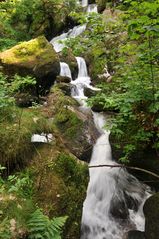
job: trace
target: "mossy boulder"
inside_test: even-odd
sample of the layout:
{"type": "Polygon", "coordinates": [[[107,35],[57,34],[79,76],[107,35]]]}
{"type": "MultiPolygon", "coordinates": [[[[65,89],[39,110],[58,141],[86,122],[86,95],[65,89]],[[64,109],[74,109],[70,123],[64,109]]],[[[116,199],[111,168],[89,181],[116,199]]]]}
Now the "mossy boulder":
{"type": "Polygon", "coordinates": [[[154,194],[154,195],[147,199],[144,205],[144,212],[146,220],[145,223],[145,238],[148,239],[158,239],[159,233],[159,193],[154,194]]]}
{"type": "Polygon", "coordinates": [[[64,145],[69,149],[71,153],[75,155],[78,158],[85,161],[89,161],[91,156],[92,149],[95,142],[99,135],[99,134],[94,124],[92,115],[90,110],[85,110],[84,112],[80,110],[77,101],[69,96],[64,94],[61,89],[60,90],[57,84],[56,87],[53,87],[52,92],[49,97],[48,102],[48,107],[50,104],[50,110],[52,112],[56,126],[58,129],[64,145]]]}
{"type": "Polygon", "coordinates": [[[37,38],[29,41],[28,42],[24,42],[12,48],[1,53],[0,54],[0,67],[2,67],[2,71],[7,75],[11,76],[17,74],[21,75],[22,76],[30,75],[36,78],[37,82],[37,89],[39,93],[44,92],[49,89],[52,84],[53,84],[55,80],[57,75],[59,74],[60,70],[59,58],[57,54],[54,50],[51,44],[47,41],[45,37],[41,36],[37,38]]]}

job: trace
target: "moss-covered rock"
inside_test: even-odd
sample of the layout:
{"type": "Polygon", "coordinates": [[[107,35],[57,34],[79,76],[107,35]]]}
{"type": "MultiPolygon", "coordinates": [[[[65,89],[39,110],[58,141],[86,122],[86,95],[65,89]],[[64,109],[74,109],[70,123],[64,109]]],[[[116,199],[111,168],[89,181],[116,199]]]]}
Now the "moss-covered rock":
{"type": "Polygon", "coordinates": [[[70,78],[66,76],[58,76],[56,80],[58,84],[59,83],[70,83],[70,78]]]}
{"type": "Polygon", "coordinates": [[[12,48],[1,53],[0,54],[0,66],[2,67],[2,71],[6,74],[10,76],[17,74],[24,76],[29,75],[36,77],[38,90],[41,93],[50,88],[50,87],[54,82],[56,77],[59,73],[60,69],[59,59],[51,44],[45,39],[46,38],[42,36],[27,42],[24,42],[12,48]]]}
{"type": "Polygon", "coordinates": [[[146,200],[144,207],[144,212],[146,220],[145,225],[145,238],[148,239],[158,239],[159,231],[159,198],[159,193],[157,193],[155,194],[146,200]]]}
{"type": "Polygon", "coordinates": [[[93,146],[99,134],[97,130],[94,125],[92,115],[90,110],[86,110],[83,112],[78,108],[78,104],[75,100],[68,96],[64,95],[62,91],[61,91],[57,86],[53,88],[53,94],[50,94],[49,105],[52,105],[52,111],[54,116],[54,120],[57,127],[63,140],[63,142],[76,157],[80,159],[85,161],[89,161],[90,159],[93,146]]]}

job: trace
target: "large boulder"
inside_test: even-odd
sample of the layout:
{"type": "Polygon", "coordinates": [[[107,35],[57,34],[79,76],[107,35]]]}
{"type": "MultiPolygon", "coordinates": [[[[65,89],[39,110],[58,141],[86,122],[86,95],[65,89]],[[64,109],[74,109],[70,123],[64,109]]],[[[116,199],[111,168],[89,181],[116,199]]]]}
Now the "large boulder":
{"type": "Polygon", "coordinates": [[[14,76],[12,75],[18,74],[22,76],[30,75],[36,78],[37,80],[37,89],[39,93],[43,92],[43,93],[50,88],[50,87],[54,82],[56,78],[60,71],[60,67],[58,55],[57,54],[50,43],[48,42],[44,36],[41,36],[37,38],[20,44],[15,46],[12,48],[1,53],[0,54],[0,67],[2,68],[2,72],[9,76],[14,76]]]}
{"type": "Polygon", "coordinates": [[[78,159],[89,162],[91,155],[93,146],[100,134],[99,133],[94,124],[93,117],[90,109],[84,109],[80,108],[78,102],[67,94],[68,95],[64,95],[64,90],[58,85],[54,86],[48,98],[47,110],[51,111],[54,118],[54,121],[58,130],[64,145],[69,149],[71,153],[75,155],[78,159]]]}
{"type": "Polygon", "coordinates": [[[145,222],[145,238],[148,239],[158,239],[159,235],[159,193],[154,194],[154,195],[147,199],[144,205],[144,212],[146,221],[145,222]]]}

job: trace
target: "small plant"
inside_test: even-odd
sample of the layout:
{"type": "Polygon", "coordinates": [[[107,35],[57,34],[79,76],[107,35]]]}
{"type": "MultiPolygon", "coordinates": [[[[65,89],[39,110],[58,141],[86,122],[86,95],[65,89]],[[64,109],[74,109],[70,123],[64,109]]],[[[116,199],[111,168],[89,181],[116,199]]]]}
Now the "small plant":
{"type": "Polygon", "coordinates": [[[32,89],[30,88],[36,85],[36,81],[35,78],[31,77],[32,76],[27,76],[23,77],[16,74],[13,79],[10,85],[10,92],[14,94],[14,93],[21,92],[25,92],[30,89],[32,89]]]}
{"type": "Polygon", "coordinates": [[[54,218],[50,220],[47,216],[44,215],[40,209],[37,209],[30,217],[27,223],[27,226],[29,234],[28,239],[36,239],[40,238],[51,239],[61,239],[61,235],[60,237],[62,227],[63,227],[67,219],[67,217],[62,217],[54,218]]]}

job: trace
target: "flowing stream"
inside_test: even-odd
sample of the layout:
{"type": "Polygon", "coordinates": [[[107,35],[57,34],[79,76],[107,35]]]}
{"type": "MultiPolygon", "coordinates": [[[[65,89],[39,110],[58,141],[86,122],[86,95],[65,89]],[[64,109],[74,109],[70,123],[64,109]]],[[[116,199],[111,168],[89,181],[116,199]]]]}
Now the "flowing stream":
{"type": "MultiPolygon", "coordinates": [[[[111,148],[109,141],[109,131],[105,130],[104,126],[108,117],[102,113],[98,113],[92,112],[95,124],[101,135],[94,146],[92,156],[90,161],[90,165],[111,165],[108,167],[89,168],[90,179],[87,191],[87,195],[83,205],[83,209],[81,227],[81,239],[124,239],[126,233],[130,230],[137,230],[144,231],[144,227],[145,221],[143,213],[143,205],[146,199],[150,196],[149,189],[146,185],[141,183],[133,176],[128,173],[124,168],[112,167],[118,164],[112,159],[111,148]]],[[[96,91],[101,90],[91,85],[91,80],[88,74],[85,60],[81,57],[76,57],[78,68],[78,75],[77,79],[73,79],[68,64],[61,62],[60,65],[61,68],[60,75],[65,76],[70,78],[71,92],[72,97],[76,99],[83,108],[88,108],[86,101],[87,97],[85,95],[85,87],[96,91]]],[[[60,40],[64,41],[71,37],[75,37],[82,33],[85,29],[87,25],[80,25],[57,37],[53,38],[51,42],[57,52],[61,51],[64,47],[64,43],[58,41],[60,40]]],[[[87,7],[87,11],[94,12],[98,11],[96,5],[89,6],[87,0],[82,0],[82,6],[87,7]]]]}
{"type": "MultiPolygon", "coordinates": [[[[81,226],[81,239],[123,239],[126,232],[133,229],[139,230],[143,231],[145,222],[143,211],[143,205],[145,201],[149,196],[149,188],[145,185],[141,183],[133,176],[129,174],[125,169],[108,167],[106,168],[90,168],[89,172],[90,174],[90,179],[87,191],[87,196],[84,203],[81,226]]],[[[109,131],[105,130],[104,127],[106,120],[106,116],[102,113],[97,113],[93,112],[94,122],[101,135],[94,146],[92,155],[90,165],[117,165],[117,163],[112,160],[111,151],[111,147],[109,141],[109,131]]],[[[76,57],[79,71],[77,79],[70,82],[73,86],[72,91],[72,97],[78,100],[83,107],[87,107],[85,100],[87,98],[84,94],[85,87],[91,87],[91,81],[89,76],[88,76],[86,64],[84,59],[80,57],[76,57]]]]}
{"type": "Polygon", "coordinates": [[[60,62],[60,76],[68,77],[72,80],[71,70],[70,69],[67,63],[63,62],[60,62]]]}

